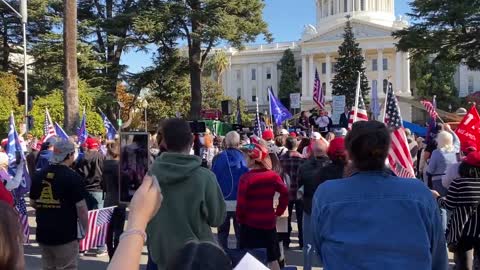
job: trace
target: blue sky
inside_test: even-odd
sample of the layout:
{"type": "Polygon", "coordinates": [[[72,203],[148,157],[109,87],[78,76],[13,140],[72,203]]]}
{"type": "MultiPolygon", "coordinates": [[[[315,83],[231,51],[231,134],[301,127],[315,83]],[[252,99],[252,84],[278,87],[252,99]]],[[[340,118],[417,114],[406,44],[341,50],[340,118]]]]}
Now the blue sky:
{"type": "MultiPolygon", "coordinates": [[[[291,41],[299,40],[304,25],[309,24],[315,24],[315,0],[266,0],[266,7],[264,11],[264,18],[269,25],[269,29],[272,33],[276,42],[291,41]]],[[[143,52],[135,52],[131,51],[123,56],[122,63],[128,65],[130,72],[138,72],[152,64],[152,52],[147,53],[143,52]]],[[[396,15],[401,15],[407,13],[410,9],[406,0],[395,0],[396,15]]],[[[259,39],[258,42],[262,43],[263,39],[259,39]]]]}

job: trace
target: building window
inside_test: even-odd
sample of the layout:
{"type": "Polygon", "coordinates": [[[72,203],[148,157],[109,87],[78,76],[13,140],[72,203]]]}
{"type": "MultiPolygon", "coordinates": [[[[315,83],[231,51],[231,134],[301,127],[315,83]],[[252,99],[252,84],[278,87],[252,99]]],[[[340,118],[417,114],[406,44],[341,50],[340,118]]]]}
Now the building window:
{"type": "Polygon", "coordinates": [[[378,92],[377,80],[372,80],[372,85],[371,83],[372,89],[372,90],[375,89],[377,89],[378,92]]]}
{"type": "Polygon", "coordinates": [[[324,81],[322,84],[322,89],[320,90],[325,91],[326,89],[326,84],[324,81]]]}
{"type": "Polygon", "coordinates": [[[239,81],[241,80],[241,71],[240,70],[236,70],[236,80],[239,81]]]}
{"type": "Polygon", "coordinates": [[[337,64],[336,62],[332,62],[331,65],[331,71],[332,73],[336,73],[337,71],[336,63],[337,64]]]}
{"type": "Polygon", "coordinates": [[[241,98],[242,96],[242,89],[241,88],[237,88],[237,98],[241,98]]]}
{"type": "Polygon", "coordinates": [[[468,81],[468,93],[471,94],[474,92],[474,78],[473,76],[469,76],[468,81]]]}
{"type": "Polygon", "coordinates": [[[330,14],[333,15],[334,13],[334,5],[333,0],[330,0],[330,9],[331,7],[330,14]]]}
{"type": "Polygon", "coordinates": [[[377,71],[378,69],[378,63],[377,59],[372,59],[372,71],[377,71]]]}
{"type": "Polygon", "coordinates": [[[322,74],[326,74],[326,68],[327,70],[326,66],[326,63],[322,63],[322,74]]]}
{"type": "Polygon", "coordinates": [[[344,12],[348,12],[348,0],[344,0],[344,12]]]}
{"type": "Polygon", "coordinates": [[[254,67],[251,71],[251,77],[252,81],[256,80],[256,70],[254,67]]]}
{"type": "Polygon", "coordinates": [[[386,94],[387,93],[388,81],[389,80],[385,79],[383,81],[383,92],[386,94]]]}
{"type": "Polygon", "coordinates": [[[266,72],[266,79],[269,80],[270,80],[272,75],[271,72],[271,68],[269,67],[267,67],[266,72]]]}
{"type": "Polygon", "coordinates": [[[302,74],[303,76],[302,71],[302,66],[299,66],[297,69],[298,78],[302,78],[302,74]]]}
{"type": "Polygon", "coordinates": [[[257,100],[257,91],[255,87],[253,87],[252,90],[252,102],[256,102],[257,100]]]}
{"type": "Polygon", "coordinates": [[[388,70],[388,60],[389,59],[385,58],[383,60],[383,70],[388,70]]]}

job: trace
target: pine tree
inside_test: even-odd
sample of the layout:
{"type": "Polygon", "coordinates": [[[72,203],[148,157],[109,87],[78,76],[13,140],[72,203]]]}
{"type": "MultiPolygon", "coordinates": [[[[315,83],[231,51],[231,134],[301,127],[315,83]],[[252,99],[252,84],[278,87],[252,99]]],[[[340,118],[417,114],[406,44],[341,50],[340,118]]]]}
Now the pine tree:
{"type": "Polygon", "coordinates": [[[288,99],[291,93],[297,93],[300,91],[298,85],[298,77],[296,72],[296,68],[295,61],[293,53],[290,49],[286,49],[280,61],[279,68],[282,72],[280,81],[279,86],[279,95],[278,95],[280,99],[288,99]]]}
{"type": "Polygon", "coordinates": [[[355,95],[359,71],[361,75],[361,92],[365,101],[370,89],[368,85],[368,80],[365,74],[366,69],[364,65],[365,60],[362,55],[362,51],[354,36],[350,20],[348,18],[345,28],[344,41],[340,46],[338,51],[339,55],[336,65],[335,64],[336,73],[331,83],[332,85],[333,95],[346,95],[346,106],[350,108],[350,107],[354,106],[355,100],[355,95]]]}

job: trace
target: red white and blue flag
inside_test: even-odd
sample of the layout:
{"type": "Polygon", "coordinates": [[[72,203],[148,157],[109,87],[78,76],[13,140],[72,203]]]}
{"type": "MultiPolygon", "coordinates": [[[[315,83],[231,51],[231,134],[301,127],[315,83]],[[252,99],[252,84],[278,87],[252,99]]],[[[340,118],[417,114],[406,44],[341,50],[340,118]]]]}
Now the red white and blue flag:
{"type": "Polygon", "coordinates": [[[45,113],[44,130],[44,136],[43,141],[45,141],[49,138],[57,135],[56,132],[55,128],[50,116],[48,109],[45,109],[45,113]]]}
{"type": "Polygon", "coordinates": [[[24,198],[23,195],[17,195],[15,199],[15,207],[17,210],[19,214],[19,221],[21,225],[22,229],[22,234],[24,238],[24,243],[29,243],[30,227],[29,229],[28,219],[28,215],[26,207],[26,203],[24,198]]]}
{"type": "Polygon", "coordinates": [[[415,175],[413,167],[413,163],[402,119],[397,99],[398,98],[394,95],[392,83],[389,83],[386,104],[386,109],[384,122],[391,130],[391,146],[388,158],[391,169],[395,172],[397,176],[405,178],[415,178],[415,175]]]}
{"type": "Polygon", "coordinates": [[[313,98],[314,102],[318,105],[321,110],[324,110],[325,108],[325,92],[324,94],[325,89],[323,89],[320,79],[319,74],[317,69],[316,68],[315,74],[314,85],[313,94],[313,98]]]}
{"type": "Polygon", "coordinates": [[[431,102],[424,100],[420,102],[422,103],[432,119],[436,119],[438,116],[438,114],[436,110],[436,105],[435,97],[433,98],[433,102],[431,102]]]}
{"type": "Polygon", "coordinates": [[[369,120],[367,111],[365,103],[360,90],[361,85],[359,84],[361,83],[360,79],[360,74],[359,74],[357,82],[356,96],[355,99],[355,106],[353,106],[351,111],[350,114],[348,124],[349,129],[351,129],[353,124],[356,122],[363,121],[367,121],[369,120]]]}
{"type": "Polygon", "coordinates": [[[80,241],[80,245],[79,247],[80,251],[87,251],[93,248],[104,246],[106,242],[106,238],[109,225],[112,219],[113,213],[115,207],[108,207],[110,208],[105,208],[94,210],[88,212],[88,229],[84,239],[80,241]]]}

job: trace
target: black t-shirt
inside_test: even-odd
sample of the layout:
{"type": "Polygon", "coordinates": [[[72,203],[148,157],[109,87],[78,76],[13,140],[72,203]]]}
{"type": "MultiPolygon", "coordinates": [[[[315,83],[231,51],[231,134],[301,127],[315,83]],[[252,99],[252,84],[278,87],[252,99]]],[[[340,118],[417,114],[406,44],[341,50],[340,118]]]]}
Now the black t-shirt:
{"type": "Polygon", "coordinates": [[[77,239],[77,222],[78,218],[75,204],[85,199],[85,190],[81,176],[71,169],[63,165],[50,165],[48,168],[36,174],[32,180],[32,185],[30,193],[30,198],[35,201],[37,206],[36,213],[37,230],[36,231],[37,241],[42,244],[49,245],[60,245],[68,243],[77,239]]]}

